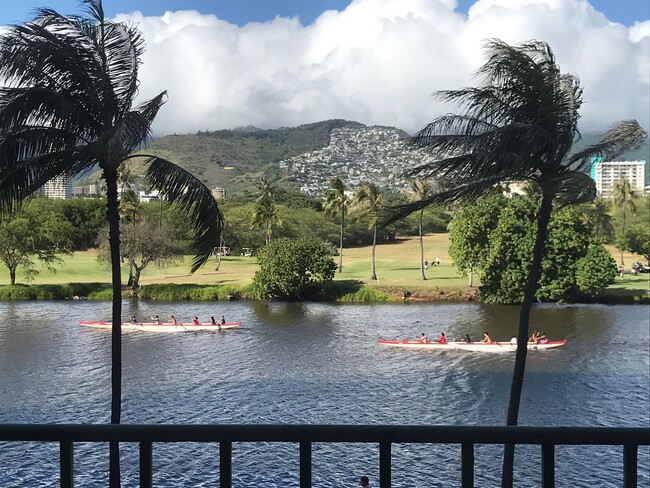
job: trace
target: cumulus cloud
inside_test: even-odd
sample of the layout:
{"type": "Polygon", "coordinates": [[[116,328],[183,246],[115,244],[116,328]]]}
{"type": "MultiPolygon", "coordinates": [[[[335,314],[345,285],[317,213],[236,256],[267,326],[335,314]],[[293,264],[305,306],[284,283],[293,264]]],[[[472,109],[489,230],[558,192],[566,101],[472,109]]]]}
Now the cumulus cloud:
{"type": "Polygon", "coordinates": [[[251,23],[241,27],[195,11],[166,12],[162,17],[144,17],[138,12],[118,16],[115,20],[137,22],[148,44],[141,69],[141,101],[166,89],[170,97],[154,124],[155,134],[184,133],[252,125],[264,128],[290,126],[334,118],[343,118],[369,124],[397,126],[412,134],[436,116],[451,110],[430,96],[435,91],[472,85],[472,74],[483,62],[482,46],[486,38],[499,38],[513,44],[535,39],[549,42],[563,71],[579,75],[584,90],[581,125],[582,131],[603,130],[617,120],[635,118],[645,127],[649,127],[650,97],[650,21],[629,27],[613,23],[584,0],[478,0],[465,16],[454,12],[455,0],[354,0],[343,12],[326,11],[310,25],[302,25],[297,18],[277,18],[267,23],[251,23]]]}

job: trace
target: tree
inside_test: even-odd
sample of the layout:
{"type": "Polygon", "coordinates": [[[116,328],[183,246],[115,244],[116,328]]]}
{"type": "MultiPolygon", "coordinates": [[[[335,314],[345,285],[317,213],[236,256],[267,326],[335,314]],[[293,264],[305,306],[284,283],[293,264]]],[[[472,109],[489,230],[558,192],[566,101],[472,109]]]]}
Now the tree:
{"type": "Polygon", "coordinates": [[[257,184],[258,191],[254,201],[254,206],[251,227],[256,228],[264,227],[265,245],[267,246],[271,243],[272,228],[273,222],[281,226],[281,221],[279,217],[274,198],[274,189],[266,177],[261,177],[257,184]]]}
{"type": "MultiPolygon", "coordinates": [[[[622,224],[620,236],[625,236],[626,228],[626,210],[629,210],[631,214],[636,214],[636,206],[634,202],[635,193],[632,189],[628,179],[623,178],[614,182],[612,190],[613,202],[622,209],[622,224]]],[[[624,251],[621,247],[620,264],[624,266],[624,258],[623,253],[624,251]]]]}
{"type": "Polygon", "coordinates": [[[608,240],[612,238],[614,234],[611,215],[609,214],[610,206],[610,202],[602,198],[598,197],[592,202],[584,206],[584,211],[589,223],[593,230],[594,236],[598,238],[602,236],[604,239],[608,240]]]}
{"type": "Polygon", "coordinates": [[[10,285],[15,285],[17,269],[22,269],[27,281],[31,281],[38,272],[34,266],[34,257],[42,262],[51,271],[55,271],[55,265],[62,263],[59,254],[72,254],[72,242],[69,238],[72,234],[72,226],[63,219],[61,215],[53,211],[44,211],[36,206],[27,205],[14,215],[8,215],[0,220],[0,259],[9,270],[10,280],[10,285]]]}
{"type": "Polygon", "coordinates": [[[473,286],[473,275],[475,270],[483,268],[489,253],[489,234],[497,224],[498,219],[501,209],[505,206],[506,198],[498,193],[481,197],[474,203],[466,206],[455,214],[450,225],[450,243],[449,252],[456,266],[463,275],[469,275],[468,286],[473,286]]]}
{"type": "Polygon", "coordinates": [[[255,274],[252,284],[252,292],[258,299],[277,298],[299,299],[304,297],[310,286],[316,283],[324,283],[333,279],[336,266],[323,244],[310,238],[291,239],[287,238],[279,238],[261,250],[257,257],[260,268],[255,274]]]}
{"type": "MultiPolygon", "coordinates": [[[[561,73],[550,47],[545,42],[531,41],[514,47],[494,38],[486,43],[487,62],[477,71],[479,86],[436,93],[444,101],[457,103],[462,113],[444,115],[434,120],[412,138],[412,147],[424,149],[436,156],[437,160],[414,168],[407,176],[437,176],[453,183],[448,189],[420,202],[415,202],[397,209],[392,220],[428,205],[473,200],[499,184],[515,181],[532,181],[538,185],[542,195],[529,271],[520,312],[517,348],[506,425],[517,425],[526,361],[529,317],[539,280],[551,210],[554,201],[563,204],[586,202],[595,197],[595,185],[586,173],[591,157],[602,156],[611,159],[628,149],[640,145],[646,134],[636,121],[624,121],[612,127],[602,140],[575,153],[571,153],[572,146],[579,137],[578,127],[579,111],[582,101],[582,93],[577,76],[561,73]]],[[[511,487],[513,482],[514,445],[507,445],[504,454],[502,487],[511,487]]]]}
{"type": "MultiPolygon", "coordinates": [[[[421,201],[427,198],[431,193],[431,187],[428,181],[422,178],[417,178],[414,180],[410,180],[409,185],[414,195],[415,201],[421,201]]],[[[423,220],[424,208],[420,208],[418,216],[418,232],[420,248],[420,277],[422,281],[427,279],[424,272],[424,257],[423,234],[423,220]]],[[[470,279],[470,287],[471,285],[471,277],[470,279]]]]}
{"type": "MultiPolygon", "coordinates": [[[[124,226],[121,232],[121,255],[128,262],[133,274],[130,285],[136,297],[139,287],[139,282],[142,271],[152,263],[159,267],[163,267],[179,262],[182,258],[184,243],[173,237],[171,230],[167,228],[161,228],[157,222],[145,221],[136,226],[124,226]]],[[[108,238],[101,244],[97,259],[101,262],[110,262],[110,250],[108,246],[108,238]]]]}
{"type": "Polygon", "coordinates": [[[382,204],[382,195],[374,183],[368,182],[364,182],[355,195],[353,205],[357,217],[366,216],[370,217],[368,228],[372,229],[373,233],[371,261],[371,271],[370,280],[377,280],[375,261],[375,254],[377,235],[377,223],[382,204]]]}
{"type": "Polygon", "coordinates": [[[617,274],[616,264],[611,254],[601,245],[594,242],[590,243],[585,256],[579,259],[576,265],[576,285],[580,294],[589,297],[595,297],[602,294],[607,285],[615,281],[617,274]]]}
{"type": "MultiPolygon", "coordinates": [[[[142,153],[132,156],[150,136],[153,120],[166,99],[165,91],[133,108],[133,102],[138,92],[138,70],[144,47],[143,39],[135,25],[106,20],[101,0],[83,0],[84,16],[66,17],[48,8],[37,10],[34,21],[12,27],[0,39],[0,79],[6,80],[0,91],[0,212],[11,211],[17,202],[33,193],[51,179],[60,175],[72,176],[98,165],[106,188],[106,204],[110,243],[113,293],[112,320],[111,423],[119,424],[121,415],[121,318],[120,228],[117,192],[120,165],[133,157],[143,158],[146,169],[146,178],[154,189],[161,191],[168,202],[176,202],[197,231],[191,247],[195,256],[192,266],[193,272],[206,262],[219,238],[223,223],[219,209],[209,189],[191,174],[167,160],[142,153]]],[[[113,441],[110,445],[110,487],[120,485],[119,445],[113,441]]]]}
{"type": "Polygon", "coordinates": [[[621,238],[619,241],[620,248],[629,252],[642,255],[646,260],[648,265],[650,265],[650,227],[647,225],[641,225],[637,224],[629,227],[626,233],[621,238]]]}
{"type": "Polygon", "coordinates": [[[343,238],[345,226],[345,218],[347,211],[347,206],[349,202],[349,198],[345,193],[345,187],[340,177],[335,177],[330,180],[328,188],[324,191],[325,205],[324,207],[326,216],[333,217],[340,214],[341,218],[340,229],[339,261],[338,272],[342,272],[343,244],[343,238]]]}

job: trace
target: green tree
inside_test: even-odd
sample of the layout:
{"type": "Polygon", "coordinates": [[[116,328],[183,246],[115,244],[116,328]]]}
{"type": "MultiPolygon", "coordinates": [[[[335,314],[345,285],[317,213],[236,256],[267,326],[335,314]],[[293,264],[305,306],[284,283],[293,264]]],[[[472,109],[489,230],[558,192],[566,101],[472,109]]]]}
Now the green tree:
{"type": "MultiPolygon", "coordinates": [[[[493,189],[495,185],[515,181],[532,181],[538,185],[542,194],[530,267],[520,311],[517,348],[506,425],[517,425],[526,361],[529,318],[540,275],[549,220],[554,199],[564,204],[588,201],[595,196],[595,185],[586,173],[591,157],[600,156],[611,159],[628,149],[640,145],[646,135],[636,121],[626,121],[616,125],[606,133],[602,141],[571,154],[572,146],[579,136],[578,127],[579,111],[582,101],[582,92],[577,76],[561,73],[550,47],[545,42],[531,41],[515,47],[495,39],[486,42],[487,62],[477,71],[480,86],[436,93],[442,100],[459,104],[462,113],[442,115],[416,134],[412,141],[413,147],[424,149],[435,155],[438,160],[414,168],[408,176],[435,176],[453,183],[446,191],[439,192],[428,199],[399,208],[393,219],[427,205],[472,200],[493,189]]],[[[507,445],[504,454],[502,487],[512,487],[514,445],[507,445]]]]}
{"type": "MultiPolygon", "coordinates": [[[[429,197],[432,192],[431,186],[427,180],[422,178],[417,178],[414,180],[410,180],[409,183],[410,188],[416,201],[421,201],[429,197]]],[[[420,251],[420,280],[427,280],[424,270],[424,255],[423,232],[423,222],[424,208],[420,208],[418,215],[418,232],[420,251]]]]}
{"type": "MultiPolygon", "coordinates": [[[[83,0],[84,16],[67,17],[47,8],[38,10],[34,21],[11,27],[0,39],[0,79],[5,80],[0,97],[0,210],[5,212],[54,177],[61,175],[74,175],[98,165],[106,188],[113,284],[112,322],[111,423],[119,424],[121,415],[121,331],[122,313],[120,259],[120,227],[117,196],[119,169],[149,137],[153,120],[166,99],[165,91],[133,109],[133,102],[138,92],[138,70],[144,46],[143,38],[135,25],[106,20],[101,0],[83,0]]],[[[206,262],[219,238],[222,228],[222,217],[209,189],[190,173],[162,158],[139,153],[147,168],[145,176],[153,188],[162,192],[168,202],[176,202],[195,227],[193,272],[206,262]]],[[[109,486],[120,486],[119,446],[114,441],[110,445],[110,465],[109,486]]]]}
{"type": "Polygon", "coordinates": [[[97,246],[99,233],[105,225],[106,219],[106,202],[99,199],[89,199],[83,198],[81,199],[48,201],[48,206],[54,206],[61,214],[64,219],[71,224],[72,228],[71,239],[73,243],[73,250],[86,250],[97,246]]]}
{"type": "Polygon", "coordinates": [[[257,184],[257,193],[254,200],[254,205],[252,219],[252,228],[264,228],[265,244],[267,247],[271,241],[273,222],[281,226],[281,221],[275,204],[274,195],[274,190],[271,184],[266,177],[261,177],[257,184]]]}
{"type": "Polygon", "coordinates": [[[50,271],[55,271],[55,265],[62,263],[59,255],[72,254],[72,242],[69,238],[72,234],[72,226],[62,218],[60,214],[51,210],[44,211],[36,206],[26,205],[13,215],[7,215],[0,220],[0,259],[9,271],[10,285],[15,285],[17,269],[21,268],[27,281],[31,281],[39,273],[35,268],[34,259],[40,260],[50,271]]]}
{"type": "Polygon", "coordinates": [[[612,217],[609,213],[610,209],[610,202],[602,198],[598,197],[590,203],[585,205],[583,210],[593,231],[595,237],[601,237],[607,241],[608,241],[614,236],[614,229],[612,223],[612,217]]]}
{"type": "Polygon", "coordinates": [[[479,198],[474,204],[467,205],[455,214],[450,224],[450,242],[449,253],[462,276],[469,275],[469,287],[473,286],[473,277],[475,269],[482,269],[487,258],[490,244],[489,235],[496,225],[501,210],[506,204],[506,198],[498,193],[479,198]]]}
{"type": "Polygon", "coordinates": [[[340,223],[339,256],[339,264],[338,269],[339,273],[342,272],[343,246],[343,241],[345,225],[345,220],[349,198],[346,194],[344,184],[340,177],[335,177],[330,180],[328,188],[324,192],[325,206],[324,204],[325,214],[330,217],[333,217],[340,214],[341,219],[340,223]]]}
{"type": "Polygon", "coordinates": [[[615,281],[617,274],[616,263],[611,255],[601,244],[591,242],[589,245],[585,256],[579,259],[576,265],[576,285],[578,290],[581,295],[589,297],[596,297],[603,293],[606,287],[615,281]]]}
{"type": "Polygon", "coordinates": [[[377,236],[377,224],[379,215],[382,205],[382,195],[374,183],[368,182],[364,182],[354,196],[353,206],[353,210],[357,217],[369,216],[368,228],[373,232],[371,256],[371,269],[370,280],[377,280],[375,261],[375,256],[377,236]]]}
{"type": "MultiPolygon", "coordinates": [[[[158,222],[145,221],[136,226],[125,226],[121,232],[121,255],[129,264],[134,273],[130,285],[136,297],[142,271],[152,263],[159,267],[164,267],[181,261],[184,248],[181,242],[173,237],[170,229],[160,227],[158,222]]],[[[99,262],[110,262],[110,251],[108,247],[108,238],[99,249],[98,258],[99,262]]]]}
{"type": "MultiPolygon", "coordinates": [[[[626,230],[626,220],[627,210],[629,210],[631,214],[636,214],[636,206],[634,200],[636,195],[632,188],[628,179],[623,178],[614,182],[612,190],[613,201],[618,207],[622,209],[622,225],[620,233],[620,236],[625,236],[626,230]]],[[[620,260],[620,264],[624,266],[624,258],[623,254],[624,250],[621,247],[620,260]]]]}
{"type": "Polygon", "coordinates": [[[313,284],[327,282],[333,279],[336,267],[334,262],[323,244],[312,239],[304,238],[296,239],[280,238],[275,240],[268,246],[260,250],[257,257],[260,268],[255,274],[251,285],[253,295],[259,299],[276,298],[298,299],[303,298],[313,284]]]}
{"type": "Polygon", "coordinates": [[[650,265],[650,227],[647,225],[641,225],[637,224],[629,227],[627,231],[622,237],[619,242],[620,248],[629,252],[641,255],[646,259],[648,265],[650,265]]]}

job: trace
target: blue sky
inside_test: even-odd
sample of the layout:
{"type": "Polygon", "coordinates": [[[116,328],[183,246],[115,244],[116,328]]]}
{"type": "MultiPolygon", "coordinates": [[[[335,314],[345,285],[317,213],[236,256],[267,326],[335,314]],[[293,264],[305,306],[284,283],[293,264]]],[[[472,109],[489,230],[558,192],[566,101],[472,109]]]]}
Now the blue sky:
{"type": "MultiPolygon", "coordinates": [[[[249,125],[265,128],[297,125],[338,118],[374,125],[394,126],[413,134],[434,118],[454,109],[430,96],[436,91],[461,88],[476,83],[472,75],[484,61],[482,49],[486,39],[499,38],[513,45],[534,39],[549,43],[563,72],[577,74],[584,90],[580,124],[583,131],[603,130],[622,119],[636,119],[646,128],[650,127],[650,0],[206,0],[104,0],[107,17],[137,24],[147,43],[139,73],[140,87],[137,103],[167,90],[168,98],[153,127],[156,135],[236,128],[249,125]]],[[[7,24],[30,20],[32,9],[46,5],[64,14],[80,13],[78,0],[0,0],[0,33],[7,24]]]]}
{"type": "MultiPolygon", "coordinates": [[[[263,22],[271,20],[277,15],[288,17],[298,16],[303,24],[309,24],[325,10],[342,10],[350,4],[351,0],[104,0],[104,9],[109,16],[140,10],[144,15],[161,16],[165,11],[188,10],[193,9],[205,14],[211,13],[222,19],[240,26],[252,21],[263,22]]],[[[44,6],[51,7],[61,13],[73,13],[78,11],[79,0],[0,0],[0,25],[28,20],[33,9],[44,6]]],[[[637,21],[644,21],[650,19],[650,0],[589,0],[590,4],[605,15],[611,21],[630,26],[637,21]]],[[[458,0],[456,10],[462,13],[466,13],[475,0],[458,0]]]]}

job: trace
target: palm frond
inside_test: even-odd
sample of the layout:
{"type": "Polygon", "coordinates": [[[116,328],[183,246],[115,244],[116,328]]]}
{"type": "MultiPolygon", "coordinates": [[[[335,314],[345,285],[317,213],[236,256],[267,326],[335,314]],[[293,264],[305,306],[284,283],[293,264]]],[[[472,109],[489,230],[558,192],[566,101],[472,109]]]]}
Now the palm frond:
{"type": "Polygon", "coordinates": [[[570,156],[567,160],[567,166],[574,168],[584,170],[588,168],[593,157],[602,157],[609,161],[619,156],[624,152],[638,148],[647,139],[647,131],[642,128],[636,120],[626,120],[618,123],[611,127],[600,141],[570,156]]]}
{"type": "Polygon", "coordinates": [[[176,204],[194,228],[195,234],[192,243],[192,249],[194,256],[191,271],[194,272],[206,262],[220,241],[224,224],[223,217],[216,201],[207,187],[199,180],[189,172],[167,160],[155,156],[139,155],[147,158],[145,162],[147,166],[146,177],[151,184],[151,188],[159,191],[161,195],[167,202],[176,204]]]}

